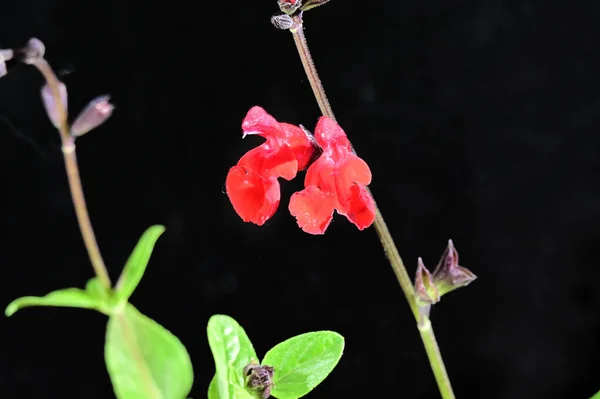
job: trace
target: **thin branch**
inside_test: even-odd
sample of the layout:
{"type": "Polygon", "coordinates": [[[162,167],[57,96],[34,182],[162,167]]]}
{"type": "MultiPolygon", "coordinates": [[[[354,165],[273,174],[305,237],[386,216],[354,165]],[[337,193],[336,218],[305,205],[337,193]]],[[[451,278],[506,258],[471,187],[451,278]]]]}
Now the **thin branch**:
{"type": "MultiPolygon", "coordinates": [[[[385,252],[417,323],[426,352],[439,389],[443,399],[454,399],[454,394],[429,318],[420,314],[415,298],[414,288],[405,266],[382,215],[375,201],[375,215],[374,226],[385,252]]],[[[306,74],[322,114],[333,120],[336,120],[310,53],[303,29],[302,12],[292,17],[293,25],[290,29],[306,74]]]]}
{"type": "MultiPolygon", "coordinates": [[[[376,214],[374,224],[375,229],[400,285],[415,317],[418,321],[418,308],[415,301],[414,288],[405,266],[376,202],[375,207],[376,214]]],[[[297,15],[292,18],[295,24],[290,30],[292,34],[301,60],[312,89],[322,114],[333,120],[336,120],[322,84],[311,56],[304,33],[301,15],[297,15]]],[[[373,197],[371,192],[367,186],[368,193],[373,197]]]]}
{"type": "Polygon", "coordinates": [[[60,95],[59,80],[46,60],[42,56],[32,63],[40,72],[44,76],[53,98],[54,104],[58,112],[58,128],[62,143],[62,150],[71,194],[81,233],[94,271],[104,288],[108,291],[111,289],[111,282],[99,248],[93,228],[90,219],[82,187],[75,149],[75,139],[70,133],[67,117],[67,109],[60,95]]]}

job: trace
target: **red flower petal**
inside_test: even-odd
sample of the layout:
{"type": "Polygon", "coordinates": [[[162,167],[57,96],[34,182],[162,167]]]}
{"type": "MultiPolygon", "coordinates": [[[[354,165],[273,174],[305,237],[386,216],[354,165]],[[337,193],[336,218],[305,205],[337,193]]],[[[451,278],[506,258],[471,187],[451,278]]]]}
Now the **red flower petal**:
{"type": "MultiPolygon", "coordinates": [[[[258,106],[253,106],[248,112],[242,124],[244,135],[255,134],[263,136],[267,139],[265,150],[272,152],[278,152],[288,146],[298,163],[298,170],[302,170],[306,168],[314,152],[314,145],[311,139],[300,127],[286,123],[280,123],[262,108],[258,106]]],[[[287,162],[287,158],[290,154],[285,154],[285,158],[284,162],[287,162]]],[[[288,179],[295,177],[295,174],[289,178],[281,176],[288,179]]]]}
{"type": "Polygon", "coordinates": [[[303,129],[297,126],[285,123],[280,123],[281,132],[283,133],[283,140],[290,148],[295,155],[298,162],[298,170],[304,170],[308,164],[315,150],[312,139],[303,131],[303,129]]]}
{"type": "Polygon", "coordinates": [[[238,162],[237,166],[243,166],[253,171],[266,179],[281,177],[289,181],[296,176],[298,169],[298,162],[292,151],[286,146],[280,147],[271,145],[269,140],[261,145],[247,152],[238,162]]]}
{"type": "Polygon", "coordinates": [[[360,158],[352,153],[350,144],[343,131],[336,122],[323,116],[315,129],[315,140],[323,147],[324,151],[320,157],[308,168],[305,179],[305,190],[295,194],[292,198],[294,203],[290,202],[290,210],[297,219],[299,225],[304,231],[314,234],[323,234],[331,219],[331,214],[328,219],[324,219],[322,207],[329,209],[332,205],[338,213],[345,216],[361,230],[370,226],[374,222],[375,214],[375,203],[365,186],[371,182],[371,172],[367,164],[360,158]]]}
{"type": "MultiPolygon", "coordinates": [[[[267,140],[261,145],[247,152],[239,161],[236,167],[232,168],[227,176],[226,189],[234,208],[244,221],[250,221],[260,225],[273,215],[278,205],[280,198],[278,178],[281,177],[287,180],[291,180],[296,176],[299,169],[304,169],[310,161],[315,150],[312,137],[304,132],[302,128],[286,123],[280,123],[259,106],[250,108],[242,123],[243,135],[256,134],[263,137],[267,140]]],[[[335,186],[333,181],[331,185],[334,190],[335,186]]]]}
{"type": "Polygon", "coordinates": [[[317,143],[326,150],[333,150],[344,153],[352,151],[350,143],[343,129],[333,120],[323,115],[319,120],[316,126],[314,135],[317,143]]]}
{"type": "Polygon", "coordinates": [[[336,178],[336,190],[340,199],[342,199],[350,195],[349,192],[350,188],[355,184],[366,185],[370,184],[371,180],[371,171],[365,161],[352,153],[348,153],[343,161],[336,164],[337,169],[336,178]]]}
{"type": "Polygon", "coordinates": [[[346,216],[348,220],[357,226],[360,231],[369,226],[374,222],[375,216],[375,205],[371,195],[369,193],[365,187],[355,184],[350,187],[350,196],[344,200],[340,199],[341,207],[337,209],[338,213],[346,216]]]}
{"type": "Polygon", "coordinates": [[[336,189],[335,177],[337,172],[335,163],[332,158],[323,153],[308,169],[305,176],[305,188],[313,185],[318,187],[322,190],[328,192],[335,193],[336,189]]]}
{"type": "Polygon", "coordinates": [[[293,194],[290,200],[289,207],[290,212],[297,220],[298,226],[307,233],[316,235],[324,233],[331,221],[334,209],[334,198],[333,194],[322,191],[317,187],[312,185],[299,192],[293,194]]]}
{"type": "Polygon", "coordinates": [[[279,204],[280,198],[280,187],[276,178],[269,179],[265,179],[253,171],[242,166],[234,166],[229,171],[226,181],[226,192],[237,214],[246,222],[252,222],[260,226],[274,214],[279,204]]]}
{"type": "Polygon", "coordinates": [[[270,136],[274,137],[279,135],[279,124],[277,120],[265,111],[262,107],[254,106],[248,112],[242,123],[242,128],[244,136],[250,134],[258,134],[267,138],[270,136]]]}

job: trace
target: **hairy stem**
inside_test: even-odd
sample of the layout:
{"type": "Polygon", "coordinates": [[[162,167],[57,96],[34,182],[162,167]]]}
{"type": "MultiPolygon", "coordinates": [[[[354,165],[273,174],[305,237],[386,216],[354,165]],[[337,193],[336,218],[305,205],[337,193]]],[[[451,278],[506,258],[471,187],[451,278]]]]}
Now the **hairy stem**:
{"type": "Polygon", "coordinates": [[[94,271],[102,285],[108,292],[111,287],[111,282],[107,270],[100,252],[93,228],[90,219],[82,187],[75,149],[75,139],[70,133],[67,117],[66,106],[63,102],[60,94],[59,81],[56,75],[46,60],[40,56],[33,64],[41,73],[44,77],[51,92],[53,98],[54,104],[58,111],[59,131],[62,143],[62,150],[71,194],[81,233],[83,239],[94,271]]]}
{"type": "Polygon", "coordinates": [[[323,115],[335,120],[335,116],[334,115],[313,61],[303,30],[301,15],[293,18],[295,25],[290,30],[292,33],[294,41],[313,92],[323,115]]]}
{"type": "MultiPolygon", "coordinates": [[[[418,325],[425,348],[441,394],[444,399],[454,398],[453,392],[439,348],[437,344],[432,326],[428,318],[419,315],[419,311],[415,299],[414,287],[405,266],[382,215],[375,201],[375,217],[374,226],[384,250],[418,325]]],[[[290,29],[306,74],[322,114],[332,119],[336,120],[312,59],[303,30],[302,13],[292,17],[294,24],[290,29]]]]}

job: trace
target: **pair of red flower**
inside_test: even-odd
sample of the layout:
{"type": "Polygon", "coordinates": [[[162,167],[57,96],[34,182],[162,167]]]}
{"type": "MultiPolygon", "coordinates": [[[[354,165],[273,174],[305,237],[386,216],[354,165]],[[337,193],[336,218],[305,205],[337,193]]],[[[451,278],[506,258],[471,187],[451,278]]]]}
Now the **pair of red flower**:
{"type": "Polygon", "coordinates": [[[332,220],[334,210],[345,216],[361,230],[371,225],[375,217],[375,204],[365,186],[371,182],[371,173],[367,164],[353,153],[350,143],[341,127],[333,120],[324,116],[319,119],[313,137],[301,127],[277,121],[262,108],[257,106],[250,109],[242,123],[243,137],[250,134],[258,134],[267,140],[263,144],[247,152],[229,172],[226,181],[226,191],[235,210],[244,221],[262,225],[275,213],[280,201],[280,189],[278,178],[281,177],[289,181],[308,166],[316,150],[322,150],[321,156],[308,167],[305,179],[305,189],[292,195],[289,206],[290,213],[296,217],[299,226],[304,231],[311,234],[323,234],[332,220]]]}

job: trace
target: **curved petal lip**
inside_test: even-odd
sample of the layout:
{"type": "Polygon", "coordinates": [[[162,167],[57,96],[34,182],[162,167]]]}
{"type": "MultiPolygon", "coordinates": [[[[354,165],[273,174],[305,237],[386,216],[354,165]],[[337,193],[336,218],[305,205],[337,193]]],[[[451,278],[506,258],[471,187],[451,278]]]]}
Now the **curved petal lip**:
{"type": "Polygon", "coordinates": [[[246,222],[251,222],[260,226],[273,216],[278,207],[280,200],[280,187],[277,179],[265,179],[253,171],[242,166],[235,166],[230,169],[226,179],[226,192],[237,214],[246,222]]]}

